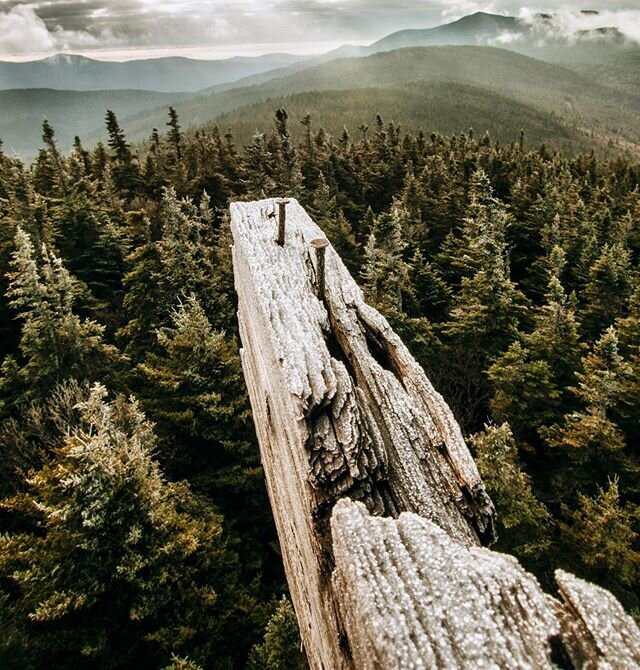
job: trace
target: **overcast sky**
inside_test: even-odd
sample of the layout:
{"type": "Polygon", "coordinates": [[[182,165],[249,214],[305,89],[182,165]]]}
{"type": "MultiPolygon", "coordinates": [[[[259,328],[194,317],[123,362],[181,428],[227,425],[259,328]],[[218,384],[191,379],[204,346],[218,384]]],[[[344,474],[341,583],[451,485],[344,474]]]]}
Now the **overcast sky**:
{"type": "Polygon", "coordinates": [[[479,10],[516,15],[534,11],[563,11],[568,15],[583,9],[605,10],[598,20],[609,25],[617,25],[640,38],[640,0],[601,0],[599,4],[544,0],[528,5],[508,0],[483,1],[407,0],[157,0],[52,0],[28,2],[0,0],[0,58],[24,59],[64,51],[118,59],[172,53],[203,57],[250,55],[272,51],[307,53],[324,51],[343,43],[368,43],[393,31],[405,28],[431,27],[479,10]]]}

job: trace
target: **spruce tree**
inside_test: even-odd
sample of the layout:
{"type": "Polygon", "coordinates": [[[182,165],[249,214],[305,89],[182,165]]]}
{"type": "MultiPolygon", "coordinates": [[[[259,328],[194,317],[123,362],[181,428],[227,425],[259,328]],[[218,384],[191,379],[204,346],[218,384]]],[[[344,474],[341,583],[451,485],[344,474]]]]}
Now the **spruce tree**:
{"type": "Polygon", "coordinates": [[[586,493],[598,484],[603,485],[607,478],[617,474],[624,475],[627,468],[624,435],[617,424],[611,419],[611,410],[621,399],[623,392],[623,382],[631,370],[618,351],[618,341],[616,331],[610,327],[583,359],[583,371],[576,374],[578,385],[572,390],[582,406],[581,410],[566,414],[562,422],[540,430],[549,448],[556,451],[562,465],[556,468],[553,478],[555,495],[561,499],[570,498],[575,491],[581,489],[586,493]]]}
{"type": "Polygon", "coordinates": [[[560,549],[557,558],[559,564],[581,576],[597,583],[612,591],[628,608],[638,609],[640,605],[639,591],[640,581],[640,507],[630,502],[623,502],[618,480],[614,478],[601,486],[593,496],[579,495],[576,508],[563,507],[561,520],[559,524],[560,536],[560,549]]]}
{"type": "Polygon", "coordinates": [[[479,471],[497,510],[499,529],[498,549],[513,553],[528,565],[533,567],[539,559],[543,557],[549,546],[552,522],[550,514],[542,502],[537,499],[533,492],[531,479],[523,470],[519,461],[517,448],[509,425],[505,423],[499,426],[495,425],[486,426],[483,431],[472,436],[470,443],[474,452],[479,471]]]}
{"type": "Polygon", "coordinates": [[[26,668],[53,667],[154,668],[166,666],[173,654],[187,655],[211,668],[229,668],[236,653],[226,640],[232,628],[246,629],[246,620],[235,603],[242,599],[235,586],[237,560],[224,544],[220,519],[209,504],[193,495],[185,483],[167,483],[151,456],[155,440],[153,430],[135,401],[119,398],[108,404],[104,387],[97,384],[81,407],[80,424],[66,436],[57,458],[30,477],[27,492],[2,503],[2,511],[20,520],[10,533],[0,537],[0,572],[2,584],[11,588],[12,635],[0,640],[0,657],[5,668],[16,653],[27,657],[26,668]]]}
{"type": "Polygon", "coordinates": [[[22,229],[18,229],[15,242],[16,248],[12,258],[12,269],[7,297],[22,323],[19,355],[7,357],[3,363],[0,383],[6,409],[16,406],[28,399],[45,397],[47,393],[56,383],[71,377],[79,379],[95,379],[114,367],[118,359],[117,350],[103,342],[104,327],[94,321],[80,318],[73,310],[78,293],[77,285],[59,258],[54,255],[43,245],[39,264],[29,236],[22,229]]]}

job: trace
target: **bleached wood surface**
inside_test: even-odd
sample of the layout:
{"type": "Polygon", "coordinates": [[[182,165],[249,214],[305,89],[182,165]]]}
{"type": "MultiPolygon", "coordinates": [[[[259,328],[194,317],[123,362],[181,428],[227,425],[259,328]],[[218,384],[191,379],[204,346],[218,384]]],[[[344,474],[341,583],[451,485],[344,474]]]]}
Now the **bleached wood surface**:
{"type": "MultiPolygon", "coordinates": [[[[551,668],[549,637],[562,631],[573,658],[604,658],[612,653],[603,640],[590,634],[587,614],[577,614],[588,595],[565,578],[563,594],[572,606],[545,597],[536,581],[512,559],[479,548],[479,541],[494,538],[494,510],[452,413],[385,319],[365,302],[362,293],[331,246],[326,248],[324,293],[319,295],[317,252],[312,242],[325,236],[294,199],[287,205],[284,245],[277,244],[278,216],[274,200],[231,204],[233,255],[244,373],[249,391],[270,500],[279,536],[285,569],[305,649],[312,669],[336,670],[356,668],[551,668]]],[[[638,632],[633,623],[625,620],[627,643],[638,632]]]]}
{"type": "Polygon", "coordinates": [[[535,578],[525,572],[516,559],[479,547],[464,547],[435,524],[415,514],[405,513],[397,519],[370,517],[364,507],[352,501],[341,500],[336,505],[332,520],[333,542],[337,568],[335,574],[336,589],[343,603],[356,667],[368,670],[379,668],[451,669],[512,668],[552,668],[546,640],[561,633],[558,622],[535,578]]]}

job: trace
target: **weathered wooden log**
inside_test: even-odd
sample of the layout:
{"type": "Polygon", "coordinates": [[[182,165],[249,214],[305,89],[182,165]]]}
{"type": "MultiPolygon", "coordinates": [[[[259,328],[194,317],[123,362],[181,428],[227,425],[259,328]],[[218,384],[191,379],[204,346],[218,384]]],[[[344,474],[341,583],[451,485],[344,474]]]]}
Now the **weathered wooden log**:
{"type": "Polygon", "coordinates": [[[607,670],[630,670],[640,668],[640,632],[633,618],[627,614],[614,596],[606,590],[558,569],[555,576],[562,602],[556,609],[561,628],[563,642],[575,668],[607,670]]]}
{"type": "Polygon", "coordinates": [[[381,668],[414,668],[418,670],[441,668],[465,670],[469,668],[552,668],[549,640],[560,634],[560,627],[551,607],[535,578],[525,572],[515,558],[478,547],[466,547],[455,541],[435,524],[414,514],[406,513],[395,519],[370,517],[364,507],[351,501],[341,500],[336,505],[332,520],[333,544],[337,566],[334,577],[336,594],[340,601],[356,667],[365,670],[381,668]]]}
{"type": "Polygon", "coordinates": [[[334,588],[357,669],[395,668],[465,670],[469,668],[514,668],[532,670],[555,667],[609,670],[632,670],[640,667],[640,632],[632,619],[610,593],[561,570],[556,573],[560,602],[544,593],[534,576],[526,573],[515,558],[479,547],[463,547],[433,523],[409,512],[396,519],[373,517],[358,503],[344,499],[336,503],[332,519],[333,548],[335,557],[334,588]]]}
{"type": "MultiPolygon", "coordinates": [[[[295,200],[278,202],[279,218],[267,215],[276,210],[276,200],[231,204],[233,256],[244,374],[249,392],[269,494],[280,541],[284,565],[306,653],[312,669],[470,667],[551,667],[552,641],[571,659],[610,657],[611,651],[591,629],[587,614],[576,615],[583,600],[571,579],[560,578],[564,604],[544,595],[535,580],[512,559],[479,549],[480,542],[495,539],[494,511],[452,412],[384,318],[364,301],[363,294],[324,235],[295,200]]],[[[638,632],[632,620],[626,621],[626,643],[638,632]]]]}

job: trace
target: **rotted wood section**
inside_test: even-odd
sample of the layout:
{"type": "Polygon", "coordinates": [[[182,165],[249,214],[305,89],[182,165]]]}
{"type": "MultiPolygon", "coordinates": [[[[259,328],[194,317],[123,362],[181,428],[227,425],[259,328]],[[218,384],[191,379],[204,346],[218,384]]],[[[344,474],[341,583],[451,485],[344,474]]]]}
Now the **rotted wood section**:
{"type": "Polygon", "coordinates": [[[550,599],[514,559],[479,548],[495,539],[495,512],[452,413],[386,320],[365,302],[363,294],[324,235],[296,201],[265,200],[231,205],[233,256],[244,374],[249,391],[267,484],[291,594],[309,664],[313,670],[432,668],[543,668],[562,658],[567,668],[587,657],[594,667],[638,667],[602,664],[613,646],[593,634],[583,600],[599,603],[625,623],[623,657],[638,660],[631,653],[639,637],[637,628],[608,593],[597,591],[563,572],[559,578],[562,600],[550,599]]]}

